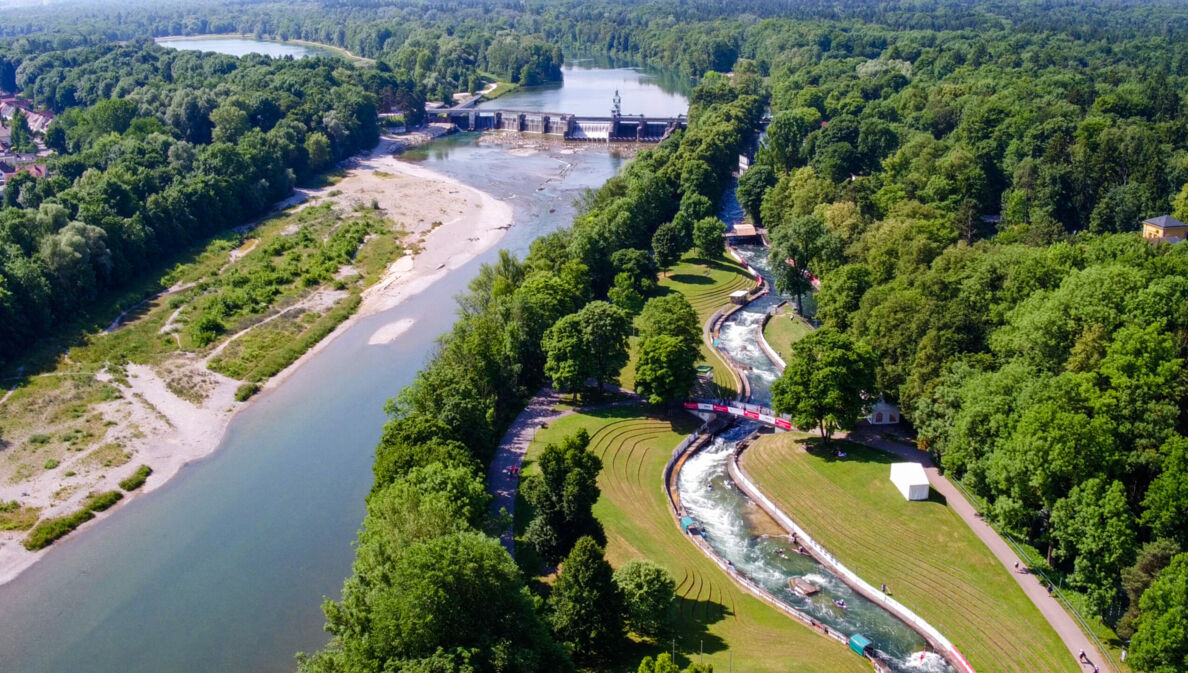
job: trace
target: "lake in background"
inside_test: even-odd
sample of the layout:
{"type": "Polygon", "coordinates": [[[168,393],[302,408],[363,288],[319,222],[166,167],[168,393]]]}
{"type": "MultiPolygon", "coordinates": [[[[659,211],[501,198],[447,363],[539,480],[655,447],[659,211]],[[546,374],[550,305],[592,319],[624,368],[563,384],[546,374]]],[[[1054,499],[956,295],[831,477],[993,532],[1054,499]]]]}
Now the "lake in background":
{"type": "MultiPolygon", "coordinates": [[[[185,469],[164,487],[116,509],[109,518],[57,542],[45,558],[0,590],[0,671],[26,673],[207,673],[214,671],[282,672],[294,670],[294,652],[316,650],[326,642],[320,603],[324,596],[337,597],[354,555],[351,545],[364,513],[364,498],[371,485],[373,451],[384,421],[383,403],[410,382],[456,317],[450,308],[483,263],[495,261],[499,247],[523,256],[534,239],[571,223],[576,199],[616,174],[624,161],[605,145],[587,144],[531,152],[479,141],[476,134],[458,134],[406,154],[407,159],[456,178],[513,205],[515,225],[498,246],[390,311],[363,319],[332,342],[276,390],[264,394],[234,418],[217,453],[185,469]],[[416,322],[391,345],[367,345],[368,338],[382,325],[408,318],[416,322]]],[[[608,112],[614,89],[619,87],[626,112],[632,99],[655,115],[683,113],[683,99],[633,70],[607,72],[570,68],[564,85],[521,90],[516,105],[522,109],[566,110],[584,101],[608,112]]]]}
{"type": "Polygon", "coordinates": [[[289,56],[296,58],[303,58],[309,56],[336,56],[341,55],[331,50],[305,45],[295,44],[278,41],[238,37],[198,36],[200,37],[175,37],[155,38],[157,44],[168,48],[220,53],[238,57],[253,53],[278,58],[289,56]]]}
{"type": "Polygon", "coordinates": [[[562,68],[563,82],[520,88],[493,100],[480,102],[476,107],[578,114],[586,116],[611,116],[615,91],[620,92],[622,116],[676,117],[687,113],[688,103],[686,96],[692,88],[692,82],[671,73],[631,67],[594,68],[595,61],[587,59],[576,59],[562,68]]]}

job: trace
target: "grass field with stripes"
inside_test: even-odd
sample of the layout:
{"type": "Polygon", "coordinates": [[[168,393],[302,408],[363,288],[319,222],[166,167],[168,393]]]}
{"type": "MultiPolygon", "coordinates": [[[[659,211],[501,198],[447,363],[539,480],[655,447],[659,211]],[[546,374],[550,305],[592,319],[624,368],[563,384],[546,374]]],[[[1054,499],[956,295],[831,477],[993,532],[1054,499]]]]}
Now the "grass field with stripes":
{"type": "Polygon", "coordinates": [[[743,466],[759,488],[842,562],[876,587],[885,582],[895,598],[913,610],[949,638],[977,671],[1072,672],[1079,669],[1060,639],[1015,581],[979,539],[934,490],[930,500],[907,502],[889,480],[890,464],[899,460],[881,451],[845,442],[845,458],[818,449],[810,452],[788,434],[765,435],[743,454],[743,466]]]}
{"type": "MultiPolygon", "coordinates": [[[[643,408],[631,407],[567,416],[542,429],[533,441],[524,470],[527,475],[536,469],[530,460],[548,444],[584,428],[591,434],[591,449],[604,461],[599,483],[602,494],[594,510],[608,537],[607,558],[616,567],[636,558],[649,559],[669,569],[678,585],[679,611],[675,645],[682,666],[704,654],[704,661],[713,665],[715,671],[868,673],[871,666],[838,643],[824,638],[741,590],[680,531],[670,511],[662,482],[663,469],[675,446],[699,424],[693,417],[680,412],[674,416],[644,414],[643,408]]],[[[610,671],[634,671],[641,657],[671,650],[672,641],[654,644],[634,643],[610,671]]],[[[517,529],[527,523],[520,520],[526,511],[517,503],[517,529]]]]}

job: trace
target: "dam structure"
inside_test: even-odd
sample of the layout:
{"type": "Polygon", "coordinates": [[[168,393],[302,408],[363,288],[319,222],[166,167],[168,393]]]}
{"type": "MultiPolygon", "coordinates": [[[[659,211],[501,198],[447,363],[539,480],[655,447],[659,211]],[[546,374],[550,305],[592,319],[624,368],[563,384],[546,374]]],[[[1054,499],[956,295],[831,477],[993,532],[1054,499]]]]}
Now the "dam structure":
{"type": "Polygon", "coordinates": [[[639,115],[585,116],[576,114],[504,109],[457,107],[425,111],[430,120],[451,122],[463,131],[505,131],[552,136],[570,141],[659,143],[678,130],[684,129],[688,121],[684,116],[656,118],[639,115]]]}

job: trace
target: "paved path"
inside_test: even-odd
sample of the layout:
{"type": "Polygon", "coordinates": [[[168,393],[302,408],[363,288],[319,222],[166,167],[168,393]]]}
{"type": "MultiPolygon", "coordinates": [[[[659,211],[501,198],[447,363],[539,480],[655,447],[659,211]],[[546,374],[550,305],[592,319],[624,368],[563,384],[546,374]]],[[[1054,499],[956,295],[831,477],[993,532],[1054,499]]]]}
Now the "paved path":
{"type": "MultiPolygon", "coordinates": [[[[487,478],[488,488],[492,495],[491,510],[497,517],[504,509],[509,516],[513,516],[519,478],[511,473],[511,468],[520,467],[529,446],[538,429],[556,420],[576,413],[614,407],[640,404],[640,398],[632,392],[621,388],[613,390],[618,393],[628,395],[628,399],[557,411],[553,409],[561,400],[561,393],[550,387],[545,387],[532,399],[511,425],[503,437],[489,466],[487,478]]],[[[510,554],[514,554],[514,531],[509,520],[509,526],[501,536],[501,541],[510,554]]]]}
{"type": "Polygon", "coordinates": [[[982,517],[974,507],[952,483],[938,471],[928,453],[913,446],[887,440],[867,432],[857,431],[848,436],[849,440],[893,454],[905,460],[922,464],[933,488],[945,498],[947,503],[967,524],[1012,575],[1020,586],[1063,641],[1074,660],[1082,650],[1092,663],[1081,665],[1087,671],[1092,671],[1094,663],[1104,671],[1110,671],[1111,667],[1058,599],[1048,594],[1046,586],[1039,577],[1026,572],[1015,572],[1015,566],[1026,569],[1026,564],[982,517]]]}

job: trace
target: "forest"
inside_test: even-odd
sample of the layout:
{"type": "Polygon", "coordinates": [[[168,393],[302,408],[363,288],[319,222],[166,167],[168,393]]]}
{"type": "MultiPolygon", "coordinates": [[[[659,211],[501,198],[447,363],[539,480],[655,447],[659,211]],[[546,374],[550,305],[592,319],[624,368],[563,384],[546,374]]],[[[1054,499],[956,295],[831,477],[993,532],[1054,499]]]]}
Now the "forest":
{"type": "MultiPolygon", "coordinates": [[[[1169,645],[1188,606],[1188,247],[1140,239],[1141,220],[1167,213],[1188,221],[1188,10],[1172,2],[759,2],[465,2],[128,5],[118,19],[88,4],[51,16],[15,8],[0,12],[0,89],[16,90],[60,114],[44,140],[57,152],[49,178],[16,177],[6,186],[0,220],[0,360],[11,360],[81,306],[163,264],[186,245],[254,217],[335,162],[377,142],[376,111],[396,108],[415,123],[426,100],[474,90],[489,76],[527,84],[557,79],[564,52],[628,57],[697,78],[688,131],[635,158],[623,173],[589,196],[571,229],[538,240],[524,261],[507,256],[482,271],[460,303],[458,323],[414,384],[394,398],[376,462],[376,480],[344,599],[325,606],[332,645],[301,663],[307,671],[562,670],[591,660],[529,593],[488,530],[481,473],[499,435],[542,382],[613,378],[612,364],[571,357],[606,327],[613,343],[638,301],[647,257],[659,265],[703,239],[731,173],[765,112],[771,119],[751,167],[739,180],[738,197],[751,219],[769,228],[782,290],[805,295],[819,279],[817,319],[875,354],[878,390],[896,405],[944,470],[972,492],[995,525],[1037,549],[1130,645],[1138,670],[1184,671],[1188,644],[1169,645]],[[376,61],[371,68],[328,57],[295,61],[175,53],[150,44],[151,36],[229,32],[324,42],[376,61]],[[453,612],[428,597],[460,591],[516,621],[453,612]],[[449,579],[426,570],[430,558],[473,559],[475,575],[449,579]]],[[[552,554],[562,558],[578,542],[568,538],[552,554]]]]}

